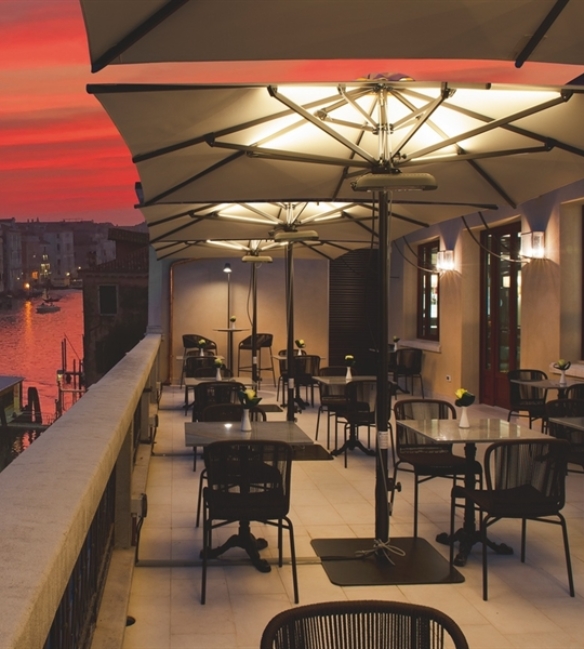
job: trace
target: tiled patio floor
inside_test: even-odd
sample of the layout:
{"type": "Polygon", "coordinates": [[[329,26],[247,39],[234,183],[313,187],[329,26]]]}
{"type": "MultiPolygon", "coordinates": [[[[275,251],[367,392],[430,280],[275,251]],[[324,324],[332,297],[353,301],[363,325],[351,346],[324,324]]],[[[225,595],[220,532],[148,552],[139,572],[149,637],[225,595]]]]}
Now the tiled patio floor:
{"type": "MultiPolygon", "coordinates": [[[[338,599],[394,599],[437,607],[455,619],[462,628],[472,649],[565,649],[582,647],[584,635],[584,475],[570,474],[567,479],[567,505],[564,510],[568,523],[577,598],[569,598],[560,527],[533,523],[528,528],[527,562],[523,565],[517,556],[490,556],[489,602],[482,601],[480,548],[476,546],[466,566],[460,569],[466,580],[460,584],[340,587],[330,583],[309,542],[314,538],[374,537],[374,459],[357,450],[350,453],[348,468],[344,468],[342,460],[293,463],[291,518],[295,526],[301,604],[338,599]]],[[[287,564],[264,575],[242,561],[210,566],[206,606],[200,606],[201,571],[198,560],[202,542],[202,529],[194,527],[201,460],[193,473],[192,453],[184,445],[183,391],[174,386],[165,388],[161,399],[160,424],[150,465],[147,489],[149,509],[142,533],[139,564],[135,570],[129,612],[137,622],[127,628],[122,649],[257,649],[264,626],[274,614],[293,605],[291,571],[287,564]]],[[[447,558],[448,548],[434,542],[437,534],[448,529],[450,480],[436,479],[420,486],[420,534],[447,558]]],[[[389,531],[392,537],[407,537],[412,535],[413,481],[410,473],[399,473],[403,489],[397,494],[389,531]]],[[[518,548],[520,527],[515,521],[502,521],[493,528],[492,537],[518,548]]],[[[314,438],[317,407],[299,413],[297,423],[314,438]]],[[[270,547],[261,554],[274,557],[275,529],[254,524],[255,533],[268,539],[270,547]]],[[[473,405],[470,417],[507,416],[503,410],[473,405]]],[[[275,403],[275,390],[261,392],[265,403],[275,403]]],[[[220,542],[232,532],[226,527],[214,536],[220,542]]],[[[233,560],[243,556],[240,550],[232,550],[225,556],[233,560]]],[[[285,413],[269,414],[269,419],[285,419],[285,413]]],[[[326,442],[324,426],[318,442],[326,442]]]]}

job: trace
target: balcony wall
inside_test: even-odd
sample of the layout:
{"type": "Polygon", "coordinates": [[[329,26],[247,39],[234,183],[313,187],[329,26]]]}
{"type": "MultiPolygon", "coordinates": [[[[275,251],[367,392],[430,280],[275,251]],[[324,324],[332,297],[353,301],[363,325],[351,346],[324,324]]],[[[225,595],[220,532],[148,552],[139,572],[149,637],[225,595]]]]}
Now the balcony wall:
{"type": "Polygon", "coordinates": [[[160,336],[151,333],[142,341],[102,379],[90,388],[86,395],[0,474],[0,649],[40,649],[44,645],[66,587],[109,479],[114,471],[116,480],[116,504],[115,547],[129,547],[132,539],[131,492],[134,436],[136,421],[142,420],[142,426],[147,426],[149,417],[137,414],[147,412],[156,376],[160,336]]]}

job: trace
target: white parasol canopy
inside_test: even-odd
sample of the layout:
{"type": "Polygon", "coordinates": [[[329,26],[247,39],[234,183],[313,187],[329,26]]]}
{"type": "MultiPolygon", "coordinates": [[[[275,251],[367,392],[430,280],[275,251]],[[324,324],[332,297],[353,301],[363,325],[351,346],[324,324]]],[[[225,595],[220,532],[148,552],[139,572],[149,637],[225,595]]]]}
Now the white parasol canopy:
{"type": "Polygon", "coordinates": [[[80,0],[86,27],[93,71],[97,71],[110,64],[149,63],[156,62],[365,59],[471,59],[513,61],[517,67],[526,61],[584,65],[584,53],[581,43],[581,26],[584,21],[584,3],[580,0],[372,0],[198,0],[80,0]]]}

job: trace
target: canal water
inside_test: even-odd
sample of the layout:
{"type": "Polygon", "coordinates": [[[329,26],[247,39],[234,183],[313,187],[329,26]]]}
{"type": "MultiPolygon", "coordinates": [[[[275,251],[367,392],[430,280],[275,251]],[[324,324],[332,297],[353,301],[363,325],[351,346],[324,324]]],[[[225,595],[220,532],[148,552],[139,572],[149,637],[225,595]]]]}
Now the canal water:
{"type": "MultiPolygon", "coordinates": [[[[52,421],[55,415],[56,407],[55,403],[58,396],[57,371],[62,366],[62,342],[66,339],[67,369],[72,370],[74,360],[78,368],[83,355],[83,322],[82,291],[69,289],[54,292],[60,312],[42,314],[36,313],[36,308],[42,301],[41,297],[30,300],[14,300],[12,309],[0,309],[0,375],[16,375],[24,378],[23,389],[25,401],[28,387],[35,387],[38,391],[43,422],[52,421]]],[[[35,431],[23,431],[19,433],[13,430],[0,432],[0,469],[17,454],[29,446],[39,433],[35,431]]]]}

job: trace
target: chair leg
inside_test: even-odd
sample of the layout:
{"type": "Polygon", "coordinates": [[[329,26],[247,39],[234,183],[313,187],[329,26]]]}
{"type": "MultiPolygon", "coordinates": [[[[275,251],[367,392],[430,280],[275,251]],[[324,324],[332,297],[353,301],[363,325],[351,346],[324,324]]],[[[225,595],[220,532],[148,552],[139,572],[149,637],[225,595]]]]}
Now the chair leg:
{"type": "Polygon", "coordinates": [[[526,549],[526,531],[527,519],[523,518],[521,526],[521,550],[520,559],[522,563],[525,563],[526,549]]]}
{"type": "Polygon", "coordinates": [[[201,603],[203,606],[206,602],[206,589],[208,556],[208,551],[212,546],[212,533],[211,522],[207,517],[207,513],[205,509],[203,524],[203,540],[202,561],[202,570],[201,593],[201,603]]]}
{"type": "Polygon", "coordinates": [[[288,526],[289,533],[290,539],[291,563],[293,581],[294,601],[295,605],[299,603],[299,598],[298,583],[297,572],[296,559],[295,546],[293,526],[292,522],[287,516],[285,519],[288,526]]]}
{"type": "Polygon", "coordinates": [[[196,527],[199,527],[200,519],[201,506],[202,502],[203,486],[203,482],[206,477],[206,471],[203,469],[200,476],[199,485],[199,489],[197,509],[196,520],[196,527]]]}
{"type": "Polygon", "coordinates": [[[488,586],[487,543],[486,544],[487,536],[487,516],[483,516],[481,511],[479,515],[481,521],[480,525],[482,549],[483,577],[483,600],[486,601],[488,600],[488,586]]]}
{"type": "Polygon", "coordinates": [[[560,519],[562,529],[566,561],[568,575],[570,596],[575,598],[575,593],[574,586],[572,569],[569,545],[567,527],[565,519],[563,515],[558,513],[558,516],[560,519]]]}
{"type": "Polygon", "coordinates": [[[414,520],[413,537],[417,539],[418,533],[418,500],[419,486],[418,477],[416,473],[414,475],[414,520]]]}

